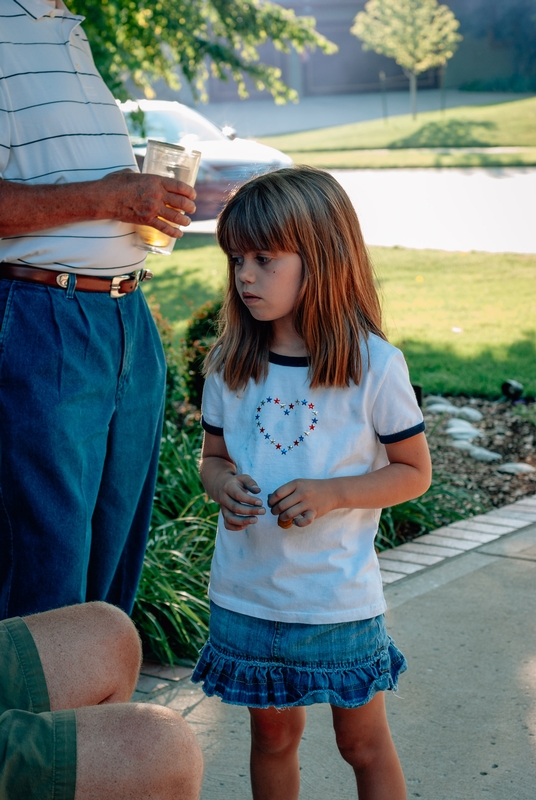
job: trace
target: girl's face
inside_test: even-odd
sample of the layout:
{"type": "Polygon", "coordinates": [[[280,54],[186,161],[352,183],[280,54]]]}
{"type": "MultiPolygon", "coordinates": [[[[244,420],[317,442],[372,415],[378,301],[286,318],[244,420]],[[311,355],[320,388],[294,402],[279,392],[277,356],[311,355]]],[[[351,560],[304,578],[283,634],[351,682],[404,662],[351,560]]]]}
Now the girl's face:
{"type": "Polygon", "coordinates": [[[242,301],[248,308],[252,316],[259,321],[284,322],[291,321],[293,313],[302,283],[302,259],[297,253],[275,252],[259,251],[261,252],[231,253],[230,260],[234,267],[235,284],[242,301]]]}

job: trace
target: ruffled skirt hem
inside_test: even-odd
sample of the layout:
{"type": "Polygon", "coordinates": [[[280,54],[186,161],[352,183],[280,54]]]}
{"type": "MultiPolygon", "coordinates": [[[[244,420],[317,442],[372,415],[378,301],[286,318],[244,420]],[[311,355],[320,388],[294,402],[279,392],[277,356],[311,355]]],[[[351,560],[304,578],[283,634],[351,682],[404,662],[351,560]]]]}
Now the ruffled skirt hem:
{"type": "Polygon", "coordinates": [[[305,706],[317,703],[329,703],[337,707],[352,708],[367,704],[378,691],[397,690],[399,675],[407,669],[406,660],[391,640],[386,648],[379,650],[370,660],[331,666],[304,665],[273,661],[240,658],[233,654],[218,649],[209,639],[203,649],[191,679],[195,683],[203,683],[203,690],[207,696],[218,696],[225,703],[256,708],[305,706]]]}

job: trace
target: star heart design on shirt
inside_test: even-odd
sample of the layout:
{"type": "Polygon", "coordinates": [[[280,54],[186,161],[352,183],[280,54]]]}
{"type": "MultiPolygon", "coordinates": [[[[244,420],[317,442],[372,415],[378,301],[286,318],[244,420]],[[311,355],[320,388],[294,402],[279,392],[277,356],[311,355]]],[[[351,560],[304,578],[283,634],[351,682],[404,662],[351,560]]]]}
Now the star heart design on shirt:
{"type": "Polygon", "coordinates": [[[255,417],[256,428],[265,441],[272,446],[283,455],[286,455],[306,441],[306,437],[310,436],[315,431],[319,421],[318,414],[314,404],[307,399],[297,399],[290,403],[283,403],[281,398],[268,396],[262,399],[256,408],[255,417]],[[278,414],[280,410],[282,419],[288,418],[292,433],[284,440],[279,441],[267,428],[272,427],[267,423],[267,406],[271,410],[276,409],[278,414]],[[288,442],[290,438],[290,443],[285,445],[284,441],[288,442]]]}

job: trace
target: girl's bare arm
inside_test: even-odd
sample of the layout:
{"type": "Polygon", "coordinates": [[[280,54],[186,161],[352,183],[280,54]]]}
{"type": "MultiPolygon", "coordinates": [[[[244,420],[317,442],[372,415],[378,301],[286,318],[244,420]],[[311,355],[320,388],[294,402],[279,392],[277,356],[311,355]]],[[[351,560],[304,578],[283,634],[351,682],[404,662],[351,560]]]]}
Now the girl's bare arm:
{"type": "Polygon", "coordinates": [[[230,530],[241,530],[248,526],[257,522],[257,516],[265,514],[265,510],[260,499],[253,497],[251,493],[257,493],[261,490],[250,475],[236,475],[236,467],[229,455],[223,437],[205,432],[201,457],[200,468],[201,479],[206,490],[210,497],[220,505],[226,528],[230,530]]]}
{"type": "Polygon", "coordinates": [[[287,483],[277,489],[270,497],[271,513],[280,516],[282,522],[293,520],[296,525],[303,527],[327,513],[339,508],[381,508],[398,504],[421,495],[428,489],[431,481],[431,462],[425,435],[421,433],[398,443],[385,446],[390,463],[379,470],[360,476],[350,476],[320,480],[298,479],[287,483]]]}

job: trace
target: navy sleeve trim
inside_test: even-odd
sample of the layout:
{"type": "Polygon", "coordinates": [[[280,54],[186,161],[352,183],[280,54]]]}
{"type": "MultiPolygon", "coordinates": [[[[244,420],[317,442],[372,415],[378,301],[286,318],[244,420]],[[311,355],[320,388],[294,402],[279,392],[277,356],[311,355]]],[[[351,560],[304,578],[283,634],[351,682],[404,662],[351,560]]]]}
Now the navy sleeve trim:
{"type": "Polygon", "coordinates": [[[390,444],[399,442],[405,440],[425,431],[425,424],[424,421],[417,425],[404,431],[403,431],[390,435],[379,436],[379,441],[383,444],[390,444]]]}
{"type": "Polygon", "coordinates": [[[202,416],[201,422],[203,429],[209,433],[216,436],[223,436],[223,428],[216,427],[211,425],[205,421],[202,416]]]}

